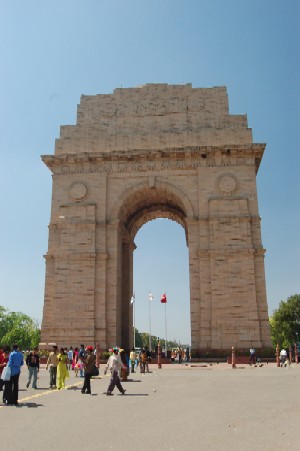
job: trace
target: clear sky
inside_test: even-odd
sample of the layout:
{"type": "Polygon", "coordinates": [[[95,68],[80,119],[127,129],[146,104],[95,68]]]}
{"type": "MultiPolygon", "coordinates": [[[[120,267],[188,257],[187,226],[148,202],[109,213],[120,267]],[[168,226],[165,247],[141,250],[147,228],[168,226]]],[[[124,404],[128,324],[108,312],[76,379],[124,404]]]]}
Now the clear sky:
{"type": "MultiPolygon", "coordinates": [[[[269,313],[277,308],[279,301],[300,292],[300,248],[299,244],[300,216],[300,182],[300,76],[299,69],[300,47],[300,2],[275,0],[151,0],[84,0],[0,0],[0,143],[1,155],[0,178],[1,196],[0,271],[0,304],[14,311],[21,311],[40,320],[42,316],[45,266],[43,255],[47,250],[51,197],[51,174],[40,158],[40,154],[54,154],[54,141],[59,135],[60,126],[75,123],[77,105],[82,94],[110,93],[117,87],[129,87],[154,82],[176,84],[192,82],[193,87],[228,86],[230,114],[247,114],[249,127],[253,129],[254,142],[268,143],[257,178],[263,243],[267,251],[265,262],[269,313]]],[[[148,290],[156,296],[151,306],[152,333],[161,336],[165,334],[164,309],[159,300],[162,293],[167,292],[168,337],[189,342],[189,301],[188,252],[182,227],[168,220],[156,220],[143,226],[137,235],[134,265],[134,282],[136,294],[136,326],[145,332],[149,329],[148,290]]]]}

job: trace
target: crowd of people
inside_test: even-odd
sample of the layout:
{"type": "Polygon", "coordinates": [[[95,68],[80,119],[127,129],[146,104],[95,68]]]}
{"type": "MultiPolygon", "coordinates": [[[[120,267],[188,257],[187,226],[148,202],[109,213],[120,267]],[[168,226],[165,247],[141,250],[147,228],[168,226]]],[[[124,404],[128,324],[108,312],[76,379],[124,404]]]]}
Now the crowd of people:
{"type": "MultiPolygon", "coordinates": [[[[86,347],[82,344],[79,348],[59,348],[55,344],[48,356],[45,370],[49,371],[49,388],[60,390],[65,388],[65,382],[69,377],[69,372],[74,371],[76,377],[80,376],[84,378],[83,385],[81,391],[82,394],[91,394],[91,376],[100,374],[96,364],[96,350],[91,346],[86,347]]],[[[12,351],[7,346],[0,350],[0,389],[3,393],[3,404],[18,406],[19,379],[22,367],[25,363],[28,369],[28,379],[26,385],[27,389],[31,384],[33,389],[37,389],[38,374],[40,369],[40,359],[38,347],[24,353],[20,352],[17,344],[14,343],[12,351]]],[[[104,373],[110,372],[111,378],[106,394],[110,396],[116,386],[123,395],[126,390],[121,386],[120,372],[125,370],[127,373],[128,362],[124,351],[115,346],[114,348],[110,350],[111,354],[108,360],[104,373]]]]}
{"type": "MultiPolygon", "coordinates": [[[[292,351],[282,348],[279,354],[279,362],[281,367],[286,367],[286,366],[291,364],[291,363],[295,357],[295,356],[292,351]]],[[[252,347],[251,347],[249,353],[250,351],[249,363],[250,367],[253,363],[255,366],[260,359],[257,359],[256,352],[256,350],[252,347]]]]}
{"type": "MultiPolygon", "coordinates": [[[[69,371],[74,371],[75,377],[79,376],[84,378],[83,385],[81,391],[82,394],[91,394],[91,377],[99,374],[99,359],[96,359],[97,350],[90,346],[85,347],[82,343],[79,348],[59,348],[55,344],[48,356],[45,369],[49,371],[49,388],[60,390],[65,388],[65,381],[69,376],[69,371]]],[[[40,369],[40,360],[38,348],[33,348],[32,350],[25,353],[20,352],[17,344],[14,344],[11,351],[9,347],[0,348],[0,391],[3,391],[3,404],[18,406],[19,376],[20,378],[21,368],[25,363],[28,369],[28,379],[26,385],[27,389],[31,384],[33,389],[37,389],[38,374],[40,369]]],[[[149,366],[151,362],[151,353],[147,347],[142,348],[139,352],[132,348],[129,357],[121,348],[115,347],[109,350],[111,354],[107,362],[104,373],[110,372],[111,378],[106,393],[109,397],[116,386],[122,395],[126,392],[121,383],[121,379],[125,381],[130,370],[133,373],[139,370],[141,374],[150,373],[149,366]]],[[[189,361],[189,349],[184,351],[180,349],[172,351],[171,358],[177,359],[180,364],[183,360],[189,361]]],[[[283,348],[280,353],[280,366],[286,366],[289,364],[288,352],[283,348]]],[[[251,346],[249,364],[256,364],[257,359],[255,349],[251,346]]]]}
{"type": "Polygon", "coordinates": [[[189,348],[184,349],[182,348],[171,349],[171,362],[177,362],[180,364],[184,361],[189,362],[190,360],[190,353],[189,348]]]}

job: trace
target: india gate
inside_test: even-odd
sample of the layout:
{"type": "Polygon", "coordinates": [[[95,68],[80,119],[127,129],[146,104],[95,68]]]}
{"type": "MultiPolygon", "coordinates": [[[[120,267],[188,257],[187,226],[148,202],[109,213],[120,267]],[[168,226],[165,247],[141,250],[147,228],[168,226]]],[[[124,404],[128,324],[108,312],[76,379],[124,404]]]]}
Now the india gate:
{"type": "Polygon", "coordinates": [[[45,256],[46,266],[45,293],[41,341],[66,346],[99,343],[102,350],[118,344],[127,349],[133,345],[131,297],[133,290],[133,262],[135,246],[134,239],[139,229],[146,223],[157,218],[167,218],[180,224],[184,228],[189,255],[191,345],[195,355],[210,351],[215,352],[230,349],[232,345],[242,349],[271,347],[265,283],[264,260],[257,195],[256,177],[266,144],[253,143],[252,132],[247,123],[247,115],[230,115],[226,87],[194,88],[190,85],[148,84],[132,88],[118,88],[111,94],[83,95],[77,108],[76,125],[63,125],[56,143],[54,155],[43,155],[42,159],[52,173],[53,185],[48,250],[45,256]]]}

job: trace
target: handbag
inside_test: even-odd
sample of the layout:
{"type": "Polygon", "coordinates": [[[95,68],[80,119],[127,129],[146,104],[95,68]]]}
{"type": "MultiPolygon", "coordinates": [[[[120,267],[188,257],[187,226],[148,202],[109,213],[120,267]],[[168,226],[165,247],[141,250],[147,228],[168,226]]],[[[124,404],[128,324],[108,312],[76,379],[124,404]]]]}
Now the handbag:
{"type": "Polygon", "coordinates": [[[95,377],[95,376],[99,376],[99,369],[95,366],[97,365],[94,365],[92,371],[91,375],[95,377]]]}
{"type": "Polygon", "coordinates": [[[5,366],[3,370],[1,375],[1,379],[4,381],[9,381],[11,377],[11,367],[5,366]]]}

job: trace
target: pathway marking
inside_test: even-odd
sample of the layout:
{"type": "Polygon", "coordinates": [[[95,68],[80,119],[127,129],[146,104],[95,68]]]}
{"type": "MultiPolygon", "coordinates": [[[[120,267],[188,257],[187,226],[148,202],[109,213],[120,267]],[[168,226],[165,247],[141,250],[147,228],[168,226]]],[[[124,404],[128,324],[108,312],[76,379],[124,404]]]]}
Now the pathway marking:
{"type": "MultiPolygon", "coordinates": [[[[50,389],[44,392],[40,393],[39,393],[23,398],[19,400],[19,403],[43,396],[51,394],[52,393],[59,392],[62,390],[54,389],[50,389]]],[[[63,390],[77,386],[82,384],[82,381],[69,385],[65,386],[65,387],[63,390]]],[[[4,403],[3,405],[0,406],[0,409],[6,407],[4,403]]]]}

